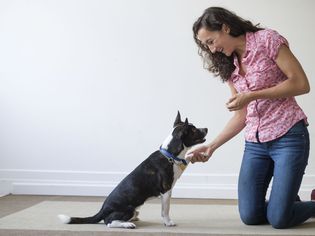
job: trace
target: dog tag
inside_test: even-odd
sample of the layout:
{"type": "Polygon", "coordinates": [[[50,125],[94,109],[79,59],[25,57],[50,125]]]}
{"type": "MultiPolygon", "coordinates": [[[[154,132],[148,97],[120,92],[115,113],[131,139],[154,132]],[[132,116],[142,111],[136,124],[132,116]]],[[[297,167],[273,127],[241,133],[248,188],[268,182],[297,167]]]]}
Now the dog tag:
{"type": "Polygon", "coordinates": [[[186,168],[188,166],[182,163],[179,165],[179,166],[182,171],[184,171],[186,168]]]}

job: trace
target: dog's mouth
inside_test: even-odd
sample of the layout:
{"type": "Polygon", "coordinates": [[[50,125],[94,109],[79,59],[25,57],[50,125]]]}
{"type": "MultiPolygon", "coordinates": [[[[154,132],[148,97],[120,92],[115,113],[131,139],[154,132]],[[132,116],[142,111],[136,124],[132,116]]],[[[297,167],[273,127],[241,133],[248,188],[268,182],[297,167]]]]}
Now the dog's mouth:
{"type": "Polygon", "coordinates": [[[205,138],[201,138],[203,139],[199,139],[194,142],[197,144],[203,143],[207,140],[205,138]]]}
{"type": "Polygon", "coordinates": [[[200,143],[204,143],[206,140],[204,137],[200,142],[200,143]]]}

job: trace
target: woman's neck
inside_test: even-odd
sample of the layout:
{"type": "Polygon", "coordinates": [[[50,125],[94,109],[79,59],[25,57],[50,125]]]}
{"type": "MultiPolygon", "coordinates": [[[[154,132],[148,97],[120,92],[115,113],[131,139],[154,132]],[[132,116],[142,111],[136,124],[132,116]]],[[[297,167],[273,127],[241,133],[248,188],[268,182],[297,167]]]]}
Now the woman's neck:
{"type": "Polygon", "coordinates": [[[235,52],[239,60],[241,60],[243,57],[245,53],[246,49],[246,37],[245,35],[241,35],[235,38],[235,52]]]}

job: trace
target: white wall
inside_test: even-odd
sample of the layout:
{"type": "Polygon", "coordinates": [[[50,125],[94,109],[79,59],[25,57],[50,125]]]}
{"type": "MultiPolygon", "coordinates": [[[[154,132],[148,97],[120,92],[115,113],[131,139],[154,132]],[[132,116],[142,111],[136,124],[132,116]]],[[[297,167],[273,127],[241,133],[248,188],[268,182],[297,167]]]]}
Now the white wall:
{"type": "MultiPolygon", "coordinates": [[[[298,101],[309,117],[311,137],[315,138],[315,113],[311,105],[315,95],[315,70],[313,58],[315,51],[315,41],[313,13],[315,2],[311,0],[266,0],[262,1],[240,0],[236,1],[186,0],[161,0],[157,1],[139,0],[91,0],[37,0],[21,1],[1,0],[0,6],[0,193],[31,194],[107,195],[122,177],[130,171],[160,145],[171,129],[177,110],[198,126],[209,128],[208,140],[214,138],[222,128],[231,115],[224,107],[230,93],[227,86],[203,70],[192,36],[192,24],[205,8],[215,5],[226,7],[262,26],[276,29],[289,40],[292,50],[305,69],[313,89],[310,94],[299,97],[298,101]]],[[[236,198],[236,184],[243,148],[243,133],[216,152],[208,163],[190,165],[176,186],[173,196],[180,197],[223,198],[236,198]]],[[[309,192],[315,185],[315,174],[314,147],[312,146],[310,160],[301,191],[304,198],[309,198],[309,192]]]]}

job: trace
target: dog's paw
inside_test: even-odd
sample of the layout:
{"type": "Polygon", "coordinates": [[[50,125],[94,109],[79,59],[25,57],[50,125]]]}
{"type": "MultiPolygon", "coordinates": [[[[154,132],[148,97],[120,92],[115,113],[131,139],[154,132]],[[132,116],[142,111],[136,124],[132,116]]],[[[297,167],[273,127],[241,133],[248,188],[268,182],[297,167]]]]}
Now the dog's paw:
{"type": "Polygon", "coordinates": [[[136,228],[136,225],[134,223],[130,222],[125,222],[114,220],[116,221],[112,221],[112,222],[107,224],[107,227],[112,228],[123,228],[132,229],[136,228]]]}
{"type": "Polygon", "coordinates": [[[171,220],[167,221],[165,221],[164,224],[166,227],[173,227],[177,225],[171,220]]]}
{"type": "Polygon", "coordinates": [[[123,228],[133,229],[137,227],[136,226],[134,223],[130,222],[126,222],[122,223],[123,228]]]}

